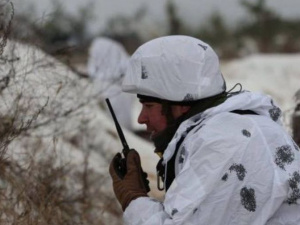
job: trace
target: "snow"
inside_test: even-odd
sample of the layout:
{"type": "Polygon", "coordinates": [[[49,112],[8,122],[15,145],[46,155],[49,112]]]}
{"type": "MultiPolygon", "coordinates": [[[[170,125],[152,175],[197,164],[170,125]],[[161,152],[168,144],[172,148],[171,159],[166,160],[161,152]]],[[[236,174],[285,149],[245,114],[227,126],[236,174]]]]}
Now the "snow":
{"type": "MultiPolygon", "coordinates": [[[[106,178],[104,186],[108,192],[112,192],[111,181],[108,174],[108,165],[114,154],[121,151],[122,147],[112,120],[99,106],[99,102],[103,102],[103,98],[92,81],[88,79],[84,79],[71,72],[66,66],[34,47],[13,42],[9,42],[4,54],[15,63],[7,63],[1,67],[0,81],[6,76],[10,77],[9,86],[1,89],[0,108],[0,116],[8,115],[18,109],[17,118],[20,124],[30,118],[43,108],[36,121],[32,124],[35,128],[15,139],[9,146],[7,154],[16,160],[21,159],[28,154],[34,154],[29,151],[35,149],[36,157],[41,158],[55,154],[58,159],[58,164],[68,163],[82,169],[84,161],[87,155],[89,168],[100,174],[104,174],[106,178]]],[[[300,54],[292,55],[257,55],[222,63],[221,69],[227,81],[228,91],[236,83],[241,83],[244,89],[263,92],[272,95],[284,112],[291,112],[295,105],[294,96],[300,85],[300,54]]],[[[156,191],[156,164],[159,159],[153,152],[154,148],[152,144],[138,137],[124,128],[124,134],[130,147],[135,149],[140,153],[144,170],[149,174],[151,190],[151,196],[161,198],[163,193],[156,191]]],[[[137,98],[133,113],[136,129],[142,129],[136,120],[140,107],[137,98]]]]}
{"type": "MultiPolygon", "coordinates": [[[[8,77],[9,81],[8,86],[1,89],[0,108],[0,116],[9,118],[16,117],[15,125],[20,127],[40,111],[38,117],[31,125],[31,129],[17,137],[8,145],[7,156],[13,159],[24,162],[27,157],[34,157],[38,160],[53,156],[57,159],[56,165],[70,164],[82,172],[84,168],[84,162],[87,158],[89,168],[95,172],[103,175],[106,179],[103,188],[112,193],[111,180],[108,173],[108,166],[113,156],[122,149],[114,124],[109,116],[99,107],[99,103],[104,101],[92,80],[80,78],[64,65],[35,47],[9,41],[3,56],[8,58],[11,63],[5,63],[1,68],[0,81],[8,77]]],[[[134,148],[140,153],[144,170],[149,173],[151,191],[150,196],[161,196],[156,190],[156,173],[155,168],[158,157],[153,152],[153,145],[141,139],[124,128],[124,134],[130,147],[134,148]]]]}
{"type": "Polygon", "coordinates": [[[231,89],[236,83],[241,83],[244,90],[260,92],[270,95],[283,111],[284,115],[283,121],[287,128],[289,127],[291,113],[293,112],[295,105],[295,94],[300,88],[300,54],[275,54],[271,55],[265,54],[257,54],[248,57],[227,62],[222,63],[221,69],[227,82],[227,90],[231,89]]]}

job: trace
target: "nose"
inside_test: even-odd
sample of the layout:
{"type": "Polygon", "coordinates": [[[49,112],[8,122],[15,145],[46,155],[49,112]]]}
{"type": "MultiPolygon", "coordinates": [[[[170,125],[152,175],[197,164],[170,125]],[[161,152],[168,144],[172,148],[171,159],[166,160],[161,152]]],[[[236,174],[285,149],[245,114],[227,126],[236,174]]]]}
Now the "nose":
{"type": "Polygon", "coordinates": [[[146,123],[148,119],[146,118],[148,118],[146,113],[144,109],[142,108],[138,117],[138,123],[141,124],[145,124],[146,123]]]}

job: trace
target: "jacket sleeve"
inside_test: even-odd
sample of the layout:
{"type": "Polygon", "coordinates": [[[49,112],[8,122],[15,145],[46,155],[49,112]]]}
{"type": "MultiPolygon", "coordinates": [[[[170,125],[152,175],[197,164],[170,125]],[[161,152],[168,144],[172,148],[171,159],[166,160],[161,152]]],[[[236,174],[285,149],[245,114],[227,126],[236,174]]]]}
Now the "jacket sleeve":
{"type": "Polygon", "coordinates": [[[189,135],[183,144],[179,152],[185,149],[184,161],[181,168],[165,196],[165,200],[161,203],[148,198],[140,198],[133,201],[126,210],[124,214],[125,224],[130,225],[168,225],[191,224],[203,225],[208,224],[212,225],[235,224],[251,224],[251,220],[259,220],[259,222],[253,224],[265,224],[268,215],[262,215],[260,207],[264,206],[264,209],[271,213],[277,209],[282,202],[284,197],[278,194],[283,187],[279,185],[274,185],[273,181],[275,177],[272,159],[269,154],[265,149],[266,147],[254,124],[250,121],[238,122],[236,118],[227,117],[225,123],[223,118],[215,119],[213,123],[205,126],[196,133],[189,135]],[[270,205],[266,204],[273,194],[278,196],[270,205]],[[222,122],[222,126],[218,125],[222,122]]]}

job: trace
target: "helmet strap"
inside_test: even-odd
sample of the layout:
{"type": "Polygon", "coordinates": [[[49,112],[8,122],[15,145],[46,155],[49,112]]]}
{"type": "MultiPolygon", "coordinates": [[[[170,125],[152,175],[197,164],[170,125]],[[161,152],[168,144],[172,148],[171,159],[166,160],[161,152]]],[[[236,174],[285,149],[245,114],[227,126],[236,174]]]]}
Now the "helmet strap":
{"type": "Polygon", "coordinates": [[[172,104],[169,103],[171,102],[166,101],[162,101],[161,103],[162,105],[162,109],[161,114],[165,116],[167,121],[167,125],[170,126],[171,126],[175,123],[175,119],[173,114],[172,111],[172,104]]]}
{"type": "Polygon", "coordinates": [[[176,132],[181,123],[185,120],[195,115],[204,111],[209,108],[216,106],[224,102],[227,98],[227,93],[224,92],[220,94],[209,98],[200,100],[196,102],[192,102],[195,104],[191,104],[191,107],[189,111],[182,115],[178,118],[175,119],[172,112],[172,107],[173,103],[169,101],[165,100],[161,100],[162,108],[162,114],[166,116],[167,122],[167,128],[159,133],[152,139],[156,148],[155,150],[156,154],[158,152],[163,153],[166,148],[176,132]]]}

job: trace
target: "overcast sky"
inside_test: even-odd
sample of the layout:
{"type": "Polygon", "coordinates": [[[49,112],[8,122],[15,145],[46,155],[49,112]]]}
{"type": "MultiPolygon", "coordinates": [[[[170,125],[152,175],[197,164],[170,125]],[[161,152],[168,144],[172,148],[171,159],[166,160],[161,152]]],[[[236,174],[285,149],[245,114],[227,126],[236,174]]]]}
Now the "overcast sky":
{"type": "MultiPolygon", "coordinates": [[[[96,16],[92,25],[96,29],[101,29],[106,23],[108,19],[118,15],[133,15],[137,10],[143,6],[147,7],[147,19],[155,24],[163,23],[165,19],[165,11],[164,7],[167,0],[55,0],[61,2],[65,9],[76,14],[78,8],[90,5],[96,16]]],[[[242,18],[246,18],[246,13],[240,5],[240,0],[174,0],[174,1],[178,7],[178,13],[181,19],[190,26],[195,27],[200,24],[203,24],[205,20],[212,12],[217,11],[223,15],[228,24],[235,24],[242,18]]],[[[300,0],[267,0],[267,4],[279,14],[285,17],[291,18],[300,18],[300,0]]],[[[30,8],[31,10],[35,8],[39,16],[51,13],[51,0],[12,0],[15,5],[16,11],[19,11],[30,8]]],[[[246,0],[250,2],[256,2],[256,0],[246,0]]]]}

